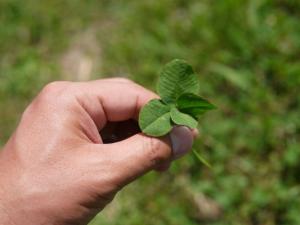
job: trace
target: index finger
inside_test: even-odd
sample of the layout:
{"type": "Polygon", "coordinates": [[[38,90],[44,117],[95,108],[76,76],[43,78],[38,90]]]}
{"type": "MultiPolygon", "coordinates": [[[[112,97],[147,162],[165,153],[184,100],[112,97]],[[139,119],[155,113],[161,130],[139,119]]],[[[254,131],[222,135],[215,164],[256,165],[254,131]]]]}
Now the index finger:
{"type": "Polygon", "coordinates": [[[117,79],[109,79],[97,80],[80,83],[79,87],[80,93],[77,97],[80,103],[89,114],[94,121],[98,127],[98,129],[102,129],[105,125],[107,121],[122,121],[130,119],[137,119],[141,108],[149,101],[154,98],[160,98],[155,93],[133,82],[123,78],[117,79]]]}

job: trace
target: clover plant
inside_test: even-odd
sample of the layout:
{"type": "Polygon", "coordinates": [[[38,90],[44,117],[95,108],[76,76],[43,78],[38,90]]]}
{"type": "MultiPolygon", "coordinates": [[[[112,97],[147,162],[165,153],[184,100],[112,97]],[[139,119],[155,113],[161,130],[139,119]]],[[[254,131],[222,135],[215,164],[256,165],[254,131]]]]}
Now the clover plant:
{"type": "MultiPolygon", "coordinates": [[[[216,107],[208,101],[197,95],[199,91],[199,81],[191,66],[186,61],[179,59],[175,59],[165,65],[161,70],[157,87],[157,91],[161,99],[154,99],[148,102],[141,110],[139,117],[139,125],[143,133],[150,136],[157,137],[163,136],[171,131],[172,127],[180,125],[186,126],[192,129],[198,128],[198,118],[204,113],[209,110],[215,109],[216,107]]],[[[210,165],[202,158],[200,154],[193,150],[196,157],[205,164],[208,166],[210,165]]]]}

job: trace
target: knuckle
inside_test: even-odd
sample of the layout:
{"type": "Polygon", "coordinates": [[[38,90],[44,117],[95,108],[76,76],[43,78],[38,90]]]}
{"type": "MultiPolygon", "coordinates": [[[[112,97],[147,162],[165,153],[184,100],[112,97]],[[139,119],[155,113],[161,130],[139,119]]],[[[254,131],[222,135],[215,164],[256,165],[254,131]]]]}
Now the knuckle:
{"type": "Polygon", "coordinates": [[[37,96],[31,103],[27,108],[24,113],[24,117],[26,117],[26,115],[34,113],[42,110],[48,110],[52,108],[60,109],[64,109],[64,108],[72,103],[72,101],[71,94],[67,94],[69,93],[73,93],[69,90],[73,88],[72,82],[59,81],[55,81],[50,83],[45,86],[37,96]]]}
{"type": "Polygon", "coordinates": [[[30,116],[34,115],[35,109],[35,105],[36,104],[32,103],[28,105],[24,111],[21,116],[21,121],[26,120],[26,119],[32,117],[30,116]]]}
{"type": "Polygon", "coordinates": [[[46,103],[52,102],[62,101],[67,99],[67,94],[72,87],[72,82],[62,81],[55,81],[46,85],[42,90],[39,95],[37,99],[38,103],[39,101],[44,102],[48,102],[46,103]]]}
{"type": "Polygon", "coordinates": [[[70,82],[62,81],[54,81],[48,84],[43,88],[42,93],[47,94],[45,95],[50,95],[55,94],[61,91],[62,90],[63,90],[68,86],[70,82]]]}

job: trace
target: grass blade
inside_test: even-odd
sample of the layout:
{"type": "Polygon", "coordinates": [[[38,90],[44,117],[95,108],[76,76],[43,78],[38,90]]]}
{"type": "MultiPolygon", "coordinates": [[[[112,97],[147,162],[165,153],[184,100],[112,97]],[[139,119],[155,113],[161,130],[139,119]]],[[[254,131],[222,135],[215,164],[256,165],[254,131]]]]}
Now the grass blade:
{"type": "Polygon", "coordinates": [[[194,149],[192,149],[192,151],[198,160],[200,161],[205,165],[211,169],[212,169],[212,167],[210,163],[205,159],[194,149]]]}

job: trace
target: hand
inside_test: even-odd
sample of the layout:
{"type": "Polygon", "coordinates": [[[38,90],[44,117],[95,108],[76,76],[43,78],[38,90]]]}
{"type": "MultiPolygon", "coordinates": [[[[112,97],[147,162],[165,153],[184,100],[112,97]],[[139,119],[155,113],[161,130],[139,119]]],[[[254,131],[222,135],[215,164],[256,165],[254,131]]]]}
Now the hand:
{"type": "MultiPolygon", "coordinates": [[[[145,136],[139,132],[124,140],[108,144],[104,143],[102,137],[105,133],[98,134],[110,122],[116,122],[137,119],[141,107],[151,99],[159,97],[155,94],[126,79],[119,78],[77,83],[69,82],[55,82],[46,86],[27,108],[22,116],[20,124],[0,154],[0,224],[9,224],[16,225],[23,224],[48,225],[85,224],[111,201],[116,193],[125,185],[152,169],[161,169],[166,168],[172,159],[180,157],[191,148],[193,140],[193,133],[185,127],[174,128],[170,135],[159,139],[145,136]]],[[[122,128],[120,132],[126,133],[126,129],[122,128]]]]}

